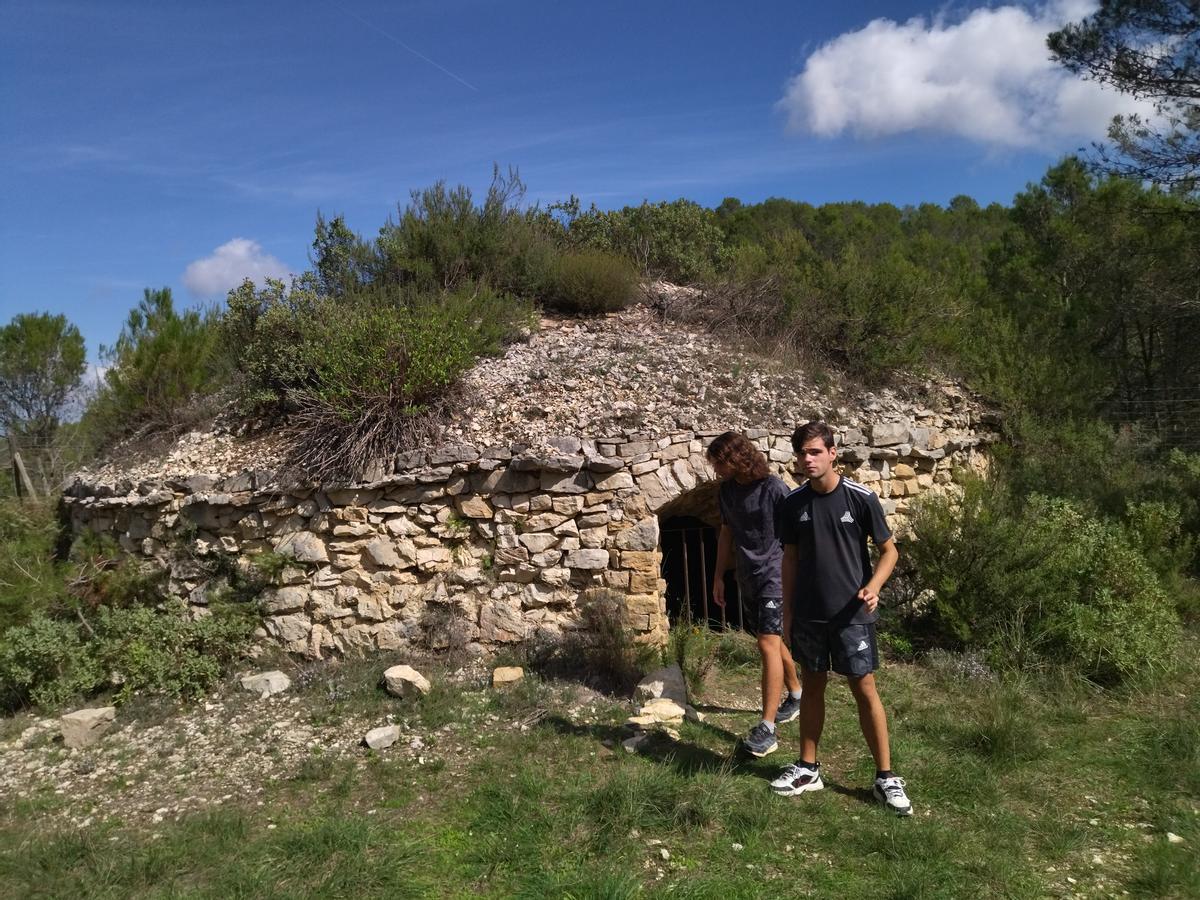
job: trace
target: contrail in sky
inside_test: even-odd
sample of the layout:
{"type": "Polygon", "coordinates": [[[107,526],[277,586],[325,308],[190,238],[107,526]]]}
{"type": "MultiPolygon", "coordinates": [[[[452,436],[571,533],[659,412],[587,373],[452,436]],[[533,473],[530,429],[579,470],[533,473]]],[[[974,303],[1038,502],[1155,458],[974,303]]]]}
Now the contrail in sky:
{"type": "Polygon", "coordinates": [[[394,35],[364,19],[348,9],[344,9],[346,14],[392,41],[413,55],[428,63],[473,91],[479,92],[479,89],[458,75],[416,50],[394,35]]]}

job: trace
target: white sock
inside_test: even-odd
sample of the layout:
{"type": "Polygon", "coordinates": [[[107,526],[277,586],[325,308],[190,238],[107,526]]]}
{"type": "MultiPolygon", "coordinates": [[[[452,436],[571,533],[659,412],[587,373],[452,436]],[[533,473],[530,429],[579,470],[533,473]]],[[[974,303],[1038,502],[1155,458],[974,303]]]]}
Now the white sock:
{"type": "Polygon", "coordinates": [[[802,695],[802,691],[800,690],[793,691],[789,690],[788,694],[790,698],[796,700],[800,699],[802,695]]]}
{"type": "Polygon", "coordinates": [[[770,732],[774,733],[776,729],[774,722],[771,722],[763,718],[762,724],[766,726],[770,732]]]}

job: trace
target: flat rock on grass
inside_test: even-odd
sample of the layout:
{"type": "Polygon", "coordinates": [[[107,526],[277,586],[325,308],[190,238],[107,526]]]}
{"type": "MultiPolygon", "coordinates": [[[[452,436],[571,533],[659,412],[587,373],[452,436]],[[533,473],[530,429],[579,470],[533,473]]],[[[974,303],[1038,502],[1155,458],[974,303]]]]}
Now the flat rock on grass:
{"type": "Polygon", "coordinates": [[[85,708],[63,715],[60,719],[61,732],[66,746],[75,749],[87,747],[95,743],[104,733],[110,729],[115,719],[116,709],[111,706],[99,708],[85,708]]]}
{"type": "Polygon", "coordinates": [[[431,686],[428,680],[420,673],[409,665],[395,665],[384,671],[383,678],[387,691],[395,696],[406,698],[423,695],[429,691],[431,686]]]}
{"type": "Polygon", "coordinates": [[[493,670],[492,682],[493,686],[498,688],[508,686],[520,681],[524,678],[525,673],[522,667],[509,666],[511,667],[499,667],[493,670]]]}
{"type": "Polygon", "coordinates": [[[363,740],[368,747],[374,750],[384,749],[396,743],[400,736],[400,726],[392,725],[374,728],[367,732],[363,740]]]}
{"type": "Polygon", "coordinates": [[[660,698],[670,699],[683,708],[687,703],[687,690],[685,678],[679,665],[671,665],[647,674],[639,683],[634,690],[634,699],[636,703],[645,704],[660,698]]]}
{"type": "Polygon", "coordinates": [[[291,686],[291,680],[285,673],[276,670],[245,676],[240,679],[240,685],[244,690],[259,693],[261,698],[265,698],[283,692],[291,686]]]}

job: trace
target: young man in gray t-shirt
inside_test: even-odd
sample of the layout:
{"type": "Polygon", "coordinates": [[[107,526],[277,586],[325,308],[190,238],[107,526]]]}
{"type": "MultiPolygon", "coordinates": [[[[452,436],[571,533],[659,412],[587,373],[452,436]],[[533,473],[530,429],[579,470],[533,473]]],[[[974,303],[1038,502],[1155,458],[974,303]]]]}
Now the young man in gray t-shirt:
{"type": "Polygon", "coordinates": [[[846,677],[857,706],[859,722],[877,768],[873,791],[875,797],[900,816],[913,814],[903,780],[892,772],[887,717],[877,692],[873,673],[878,666],[875,626],[878,595],[893,570],[899,555],[877,496],[867,488],[839,475],[835,467],[837,452],[833,431],[823,422],[810,422],[797,429],[792,438],[799,473],[808,478],[806,484],[789,495],[780,507],[780,534],[784,550],[782,569],[785,627],[802,670],[803,695],[800,706],[801,756],[770,785],[779,794],[792,795],[823,788],[816,754],[825,717],[825,688],[830,670],[846,677]],[[879,549],[879,561],[872,567],[868,548],[868,538],[879,549]]]}
{"type": "Polygon", "coordinates": [[[718,496],[722,522],[712,589],[715,604],[725,607],[724,572],[735,565],[739,589],[753,616],[762,663],[762,719],[744,740],[745,749],[758,758],[777,749],[776,725],[794,720],[799,713],[800,685],[795,665],[783,636],[783,611],[781,569],[782,549],[778,534],[778,505],[790,490],[779,478],[770,475],[764,455],[749,439],[735,432],[726,432],[714,440],[705,453],[721,482],[718,496]],[[781,702],[781,693],[786,683],[789,695],[781,702]]]}

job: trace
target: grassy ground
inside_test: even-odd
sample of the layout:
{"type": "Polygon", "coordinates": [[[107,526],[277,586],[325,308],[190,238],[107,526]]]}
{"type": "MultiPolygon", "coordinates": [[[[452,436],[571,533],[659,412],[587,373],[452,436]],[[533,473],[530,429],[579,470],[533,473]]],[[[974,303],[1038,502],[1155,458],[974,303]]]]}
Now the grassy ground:
{"type": "MultiPolygon", "coordinates": [[[[530,680],[508,695],[444,685],[407,714],[427,735],[421,755],[362,751],[361,765],[331,765],[317,756],[268,790],[261,803],[229,803],[211,812],[156,825],[129,818],[67,832],[46,826],[37,803],[0,801],[0,897],[633,897],[889,897],[1200,896],[1200,672],[1194,638],[1181,651],[1188,664],[1179,679],[1150,689],[1108,694],[1074,683],[968,681],[921,666],[889,665],[879,677],[892,722],[895,768],[906,777],[918,815],[903,821],[883,811],[868,795],[873,766],[863,746],[848,691],[830,688],[831,709],[822,752],[827,790],[786,800],[771,795],[766,783],[796,750],[795,726],[785,726],[780,752],[760,762],[736,754],[736,740],[754,721],[755,669],[733,660],[711,672],[700,703],[707,721],[683,726],[679,742],[655,735],[634,755],[621,749],[627,706],[610,699],[583,701],[575,685],[530,680]]],[[[344,689],[333,691],[315,681],[302,695],[315,721],[393,701],[368,688],[344,689]]]]}

